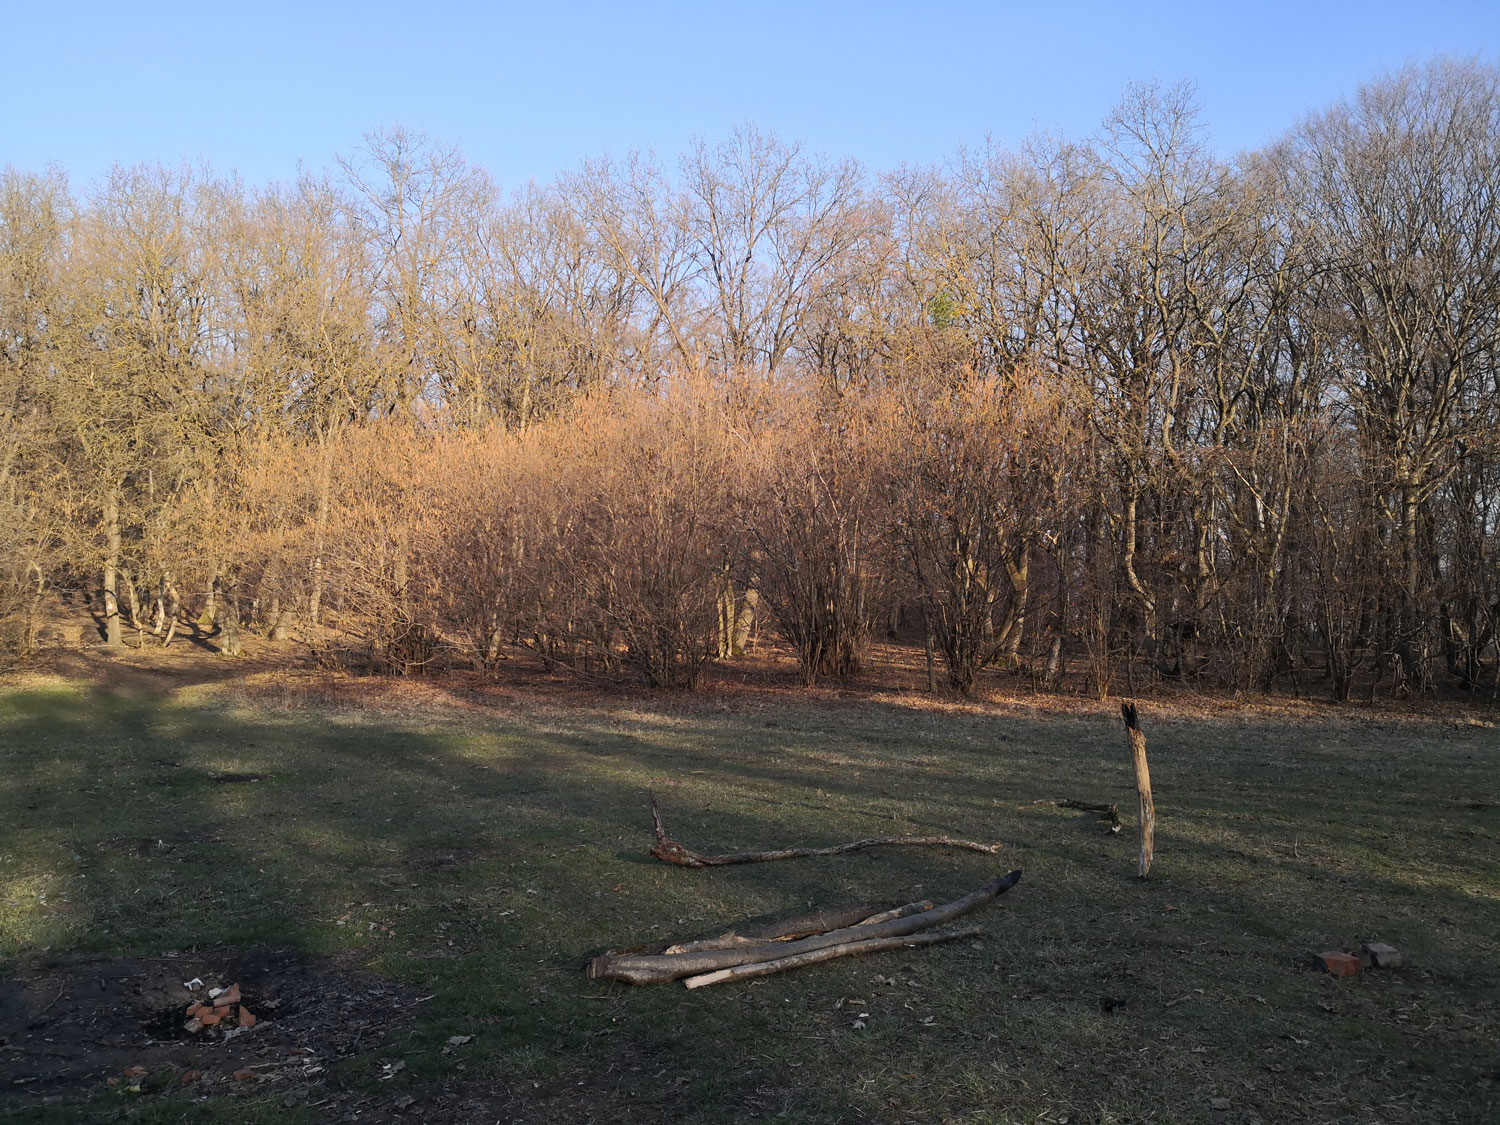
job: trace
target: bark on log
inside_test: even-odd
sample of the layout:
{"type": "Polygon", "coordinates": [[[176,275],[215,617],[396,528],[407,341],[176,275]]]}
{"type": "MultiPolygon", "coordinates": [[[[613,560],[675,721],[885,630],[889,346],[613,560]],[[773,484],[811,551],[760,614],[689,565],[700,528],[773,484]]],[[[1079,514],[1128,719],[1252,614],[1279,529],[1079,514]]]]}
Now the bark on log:
{"type": "Polygon", "coordinates": [[[1139,725],[1135,704],[1122,704],[1121,709],[1130,744],[1137,784],[1140,834],[1140,847],[1138,876],[1143,879],[1147,877],[1154,858],[1154,840],[1155,818],[1145,740],[1139,725]]]}
{"type": "Polygon", "coordinates": [[[649,851],[653,857],[678,866],[696,868],[766,862],[798,858],[836,856],[876,846],[944,846],[979,852],[988,855],[1000,854],[1003,845],[981,843],[944,836],[911,836],[870,838],[824,848],[792,848],[769,851],[707,855],[696,853],[668,837],[664,829],[654,792],[650,799],[656,842],[649,851]]]}
{"type": "Polygon", "coordinates": [[[973,925],[956,930],[922,933],[901,937],[855,941],[793,956],[784,957],[769,961],[741,965],[691,977],[685,981],[686,988],[692,989],[734,980],[757,977],[843,957],[900,948],[911,948],[976,936],[983,932],[983,926],[973,925]]]}
{"type": "Polygon", "coordinates": [[[953,902],[914,914],[881,922],[847,927],[793,941],[768,943],[747,947],[673,954],[645,955],[618,955],[607,953],[593,959],[588,968],[589,978],[620,980],[635,984],[658,983],[711,972],[736,965],[773,960],[855,941],[902,937],[946,923],[985,904],[1012,887],[1021,879],[1022,871],[1016,870],[991,880],[978,890],[953,902]]]}

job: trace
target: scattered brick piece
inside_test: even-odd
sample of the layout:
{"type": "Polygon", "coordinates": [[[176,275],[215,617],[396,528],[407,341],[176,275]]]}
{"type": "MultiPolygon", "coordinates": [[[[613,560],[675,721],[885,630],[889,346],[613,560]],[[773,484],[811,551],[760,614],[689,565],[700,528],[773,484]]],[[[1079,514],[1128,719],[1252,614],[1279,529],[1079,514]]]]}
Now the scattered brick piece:
{"type": "Polygon", "coordinates": [[[216,1009],[199,1016],[200,1025],[205,1027],[214,1026],[220,1023],[225,1016],[226,1012],[218,1009],[216,1009]]]}
{"type": "Polygon", "coordinates": [[[242,1069],[234,1072],[232,1077],[235,1082],[242,1082],[252,1080],[255,1076],[255,1072],[250,1069],[242,1069]]]}
{"type": "Polygon", "coordinates": [[[224,1008],[239,1003],[242,996],[238,985],[234,984],[214,998],[213,1004],[217,1008],[224,1008]]]}
{"type": "Polygon", "coordinates": [[[241,1005],[238,1011],[239,1026],[246,1028],[254,1027],[258,1021],[258,1019],[251,1010],[241,1005]]]}
{"type": "Polygon", "coordinates": [[[184,1085],[189,1085],[201,1079],[202,1075],[202,1071],[198,1070],[188,1070],[181,1075],[180,1082],[184,1085]]]}
{"type": "Polygon", "coordinates": [[[203,1011],[211,1009],[199,1002],[195,1002],[186,1009],[186,1014],[189,1019],[199,1016],[203,1011]]]}
{"type": "Polygon", "coordinates": [[[138,1079],[146,1077],[150,1072],[146,1067],[139,1065],[134,1065],[122,1071],[122,1076],[129,1079],[138,1079]]]}
{"type": "Polygon", "coordinates": [[[1315,954],[1315,967],[1336,977],[1350,977],[1360,970],[1360,960],[1346,953],[1334,951],[1315,954]]]}
{"type": "Polygon", "coordinates": [[[1402,967],[1405,962],[1404,954],[1399,949],[1384,943],[1365,943],[1360,946],[1359,959],[1363,967],[1368,968],[1392,969],[1402,967]]]}

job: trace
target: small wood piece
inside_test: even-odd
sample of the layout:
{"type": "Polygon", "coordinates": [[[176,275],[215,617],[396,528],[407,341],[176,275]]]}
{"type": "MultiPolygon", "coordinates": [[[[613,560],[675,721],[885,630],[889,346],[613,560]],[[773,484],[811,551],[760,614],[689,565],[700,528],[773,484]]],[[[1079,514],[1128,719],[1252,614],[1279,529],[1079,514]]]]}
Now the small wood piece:
{"type": "Polygon", "coordinates": [[[692,989],[734,980],[757,977],[843,957],[900,948],[911,948],[976,936],[983,933],[983,926],[973,925],[956,930],[920,933],[903,937],[857,941],[832,946],[798,955],[785,957],[769,961],[745,964],[691,977],[685,981],[686,988],[692,989]]]}
{"type": "Polygon", "coordinates": [[[1140,834],[1139,877],[1143,879],[1147,877],[1154,858],[1154,841],[1155,817],[1145,740],[1139,725],[1137,709],[1133,703],[1122,703],[1121,709],[1130,744],[1137,784],[1140,834]]]}
{"type": "Polygon", "coordinates": [[[1000,854],[1003,845],[981,843],[944,836],[911,836],[870,838],[824,848],[791,848],[760,852],[733,853],[720,855],[700,855],[673,840],[665,833],[655,794],[651,793],[650,801],[656,841],[650,850],[651,855],[665,862],[690,868],[734,865],[799,858],[836,856],[876,846],[944,846],[974,851],[989,855],[1000,854]]]}
{"type": "Polygon", "coordinates": [[[787,942],[773,942],[744,947],[673,954],[641,955],[607,953],[594,958],[587,969],[591,979],[613,979],[635,984],[658,983],[711,972],[737,965],[774,960],[851,942],[906,936],[944,924],[987,903],[1019,882],[1022,874],[1018,869],[993,879],[974,892],[950,903],[917,913],[872,924],[856,925],[787,942]]]}

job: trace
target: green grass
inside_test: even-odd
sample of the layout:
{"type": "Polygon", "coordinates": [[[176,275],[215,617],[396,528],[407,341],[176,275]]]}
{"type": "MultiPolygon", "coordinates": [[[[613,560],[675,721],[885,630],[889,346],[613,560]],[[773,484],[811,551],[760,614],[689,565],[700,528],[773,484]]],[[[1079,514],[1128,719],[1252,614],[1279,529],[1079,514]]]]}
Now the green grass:
{"type": "MultiPolygon", "coordinates": [[[[583,1082],[599,1120],[989,1121],[1486,1121],[1500,1111],[1500,739],[1490,726],[1315,711],[1172,718],[1170,706],[1143,706],[1159,817],[1157,865],[1149,882],[1137,882],[1129,758],[1115,713],[1043,714],[1025,706],[929,710],[890,700],[818,701],[794,694],[490,707],[435,701],[379,710],[311,700],[273,706],[204,685],[154,693],[35,682],[0,693],[0,956],[22,962],[45,949],[142,955],[195,946],[267,942],[339,957],[435,996],[401,1052],[408,1069],[384,1094],[455,1078],[583,1082]],[[843,900],[954,898],[1012,865],[1026,869],[1021,886],[971,918],[987,927],[981,940],[843,962],[698,992],[586,981],[582,964],[597,951],[843,900]],[[693,872],[649,859],[648,786],[657,788],[671,834],[700,852],[839,842],[872,835],[939,832],[1007,843],[1005,859],[931,849],[883,849],[846,856],[693,872]],[[1408,951],[1409,969],[1336,981],[1307,970],[1302,953],[1383,939],[1408,951]],[[1116,838],[1089,816],[1033,802],[1056,797],[1119,801],[1133,822],[1116,838]],[[476,1036],[461,1052],[441,1050],[454,1034],[476,1036]]],[[[195,1108],[190,1119],[259,1120],[285,1111],[227,1099],[195,1108]]],[[[183,1119],[159,1106],[144,1119],[183,1119]]]]}

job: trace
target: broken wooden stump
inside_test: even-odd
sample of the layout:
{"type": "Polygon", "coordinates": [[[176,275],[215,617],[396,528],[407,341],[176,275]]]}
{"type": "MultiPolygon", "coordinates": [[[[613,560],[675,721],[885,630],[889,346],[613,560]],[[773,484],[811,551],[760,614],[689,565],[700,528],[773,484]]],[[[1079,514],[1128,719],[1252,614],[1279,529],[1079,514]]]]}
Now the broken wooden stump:
{"type": "Polygon", "coordinates": [[[987,903],[1014,886],[1022,878],[1020,870],[993,879],[969,895],[938,907],[922,903],[879,913],[853,925],[794,939],[705,948],[701,943],[689,943],[679,951],[656,954],[605,953],[591,960],[587,970],[589,978],[619,980],[634,984],[648,984],[706,975],[743,965],[784,961],[782,968],[791,968],[832,957],[897,947],[911,935],[940,926],[987,903]],[[798,960],[805,954],[845,946],[845,951],[812,960],[798,960]],[[894,940],[896,944],[868,944],[894,940]]]}
{"type": "Polygon", "coordinates": [[[1143,879],[1147,877],[1154,857],[1154,840],[1155,818],[1145,740],[1139,724],[1136,706],[1132,703],[1122,703],[1121,709],[1131,749],[1137,785],[1140,834],[1139,877],[1143,879]]]}
{"type": "Polygon", "coordinates": [[[910,836],[870,838],[824,848],[799,847],[767,851],[708,855],[696,853],[669,837],[664,828],[655,794],[651,793],[650,804],[656,841],[649,851],[653,857],[678,866],[693,868],[733,865],[801,858],[837,856],[876,846],[942,846],[974,851],[989,855],[1000,854],[1003,845],[982,843],[945,836],[910,836]]]}

